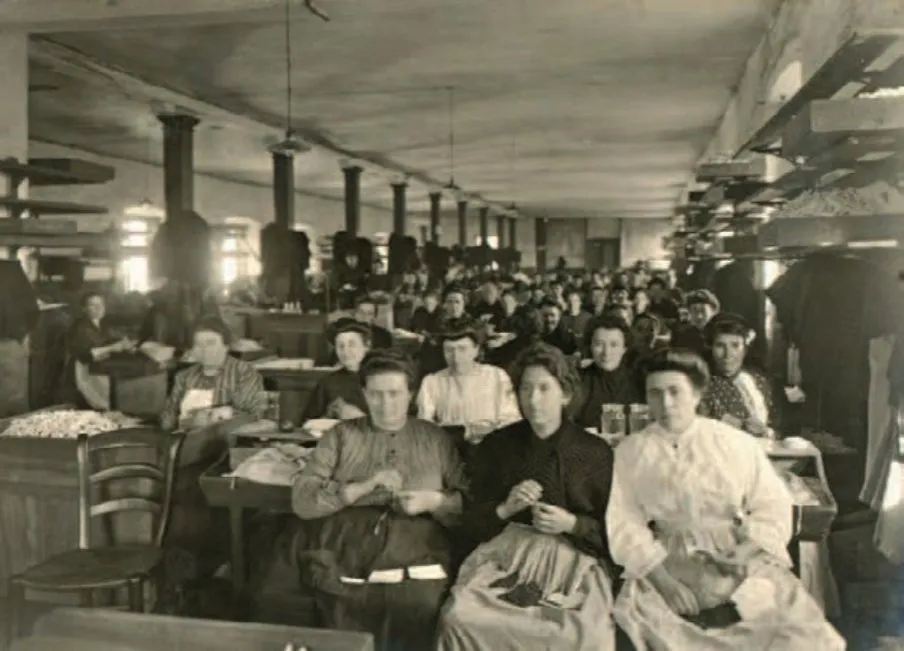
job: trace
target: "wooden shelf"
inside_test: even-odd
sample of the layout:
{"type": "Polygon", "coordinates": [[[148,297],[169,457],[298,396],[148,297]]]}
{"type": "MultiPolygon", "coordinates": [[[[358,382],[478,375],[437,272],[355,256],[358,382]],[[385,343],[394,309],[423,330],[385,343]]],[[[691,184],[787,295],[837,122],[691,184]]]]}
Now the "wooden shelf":
{"type": "Polygon", "coordinates": [[[29,159],[28,164],[20,162],[14,158],[0,159],[0,172],[10,177],[16,186],[23,180],[28,180],[31,186],[55,186],[100,184],[108,182],[115,178],[115,170],[111,167],[74,159],[29,159]]]}
{"type": "MultiPolygon", "coordinates": [[[[904,139],[904,97],[884,97],[880,98],[865,98],[818,100],[809,103],[796,115],[789,120],[782,137],[782,152],[785,157],[810,159],[841,145],[847,145],[848,155],[865,156],[897,154],[904,139]]],[[[833,162],[838,163],[838,155],[832,155],[833,162]]]]}
{"type": "Polygon", "coordinates": [[[777,110],[736,152],[735,158],[751,151],[760,152],[768,152],[773,144],[779,140],[786,125],[810,103],[817,100],[830,99],[852,83],[868,84],[870,80],[866,79],[867,70],[890,46],[904,38],[904,30],[870,30],[857,32],[824,63],[810,78],[801,89],[777,110]]]}
{"type": "Polygon", "coordinates": [[[0,246],[11,247],[58,248],[86,249],[91,248],[106,250],[110,248],[109,235],[105,233],[40,234],[35,233],[29,234],[10,234],[0,234],[0,246]]]}
{"type": "Polygon", "coordinates": [[[33,215],[49,215],[106,214],[108,211],[106,207],[64,202],[37,200],[6,196],[0,198],[0,207],[8,208],[19,216],[22,212],[27,211],[33,215]]]}

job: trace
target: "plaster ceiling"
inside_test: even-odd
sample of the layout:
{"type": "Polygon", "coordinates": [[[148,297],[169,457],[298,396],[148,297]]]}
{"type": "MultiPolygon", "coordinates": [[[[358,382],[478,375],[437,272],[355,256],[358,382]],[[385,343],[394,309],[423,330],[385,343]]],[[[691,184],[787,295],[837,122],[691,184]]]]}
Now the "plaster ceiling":
{"type": "MultiPolygon", "coordinates": [[[[450,97],[454,98],[454,177],[465,191],[502,205],[514,201],[527,216],[645,218],[670,217],[727,104],[749,55],[764,34],[777,0],[492,0],[319,0],[332,21],[321,22],[298,5],[292,25],[294,125],[300,136],[321,147],[295,159],[298,190],[341,198],[343,178],[336,160],[347,156],[410,173],[423,190],[445,184],[450,176],[450,97]]],[[[162,86],[273,127],[283,126],[286,107],[284,24],[256,21],[166,28],[60,32],[41,37],[162,86]]],[[[100,80],[98,84],[65,83],[51,67],[34,62],[31,79],[58,88],[31,94],[32,136],[119,157],[148,160],[158,157],[161,137],[146,97],[100,80]]],[[[269,185],[270,163],[264,128],[220,117],[203,121],[196,137],[196,167],[199,171],[269,185]]],[[[381,176],[368,170],[362,177],[362,199],[389,207],[391,171],[381,176]]],[[[411,209],[426,209],[426,191],[410,191],[411,209]]]]}

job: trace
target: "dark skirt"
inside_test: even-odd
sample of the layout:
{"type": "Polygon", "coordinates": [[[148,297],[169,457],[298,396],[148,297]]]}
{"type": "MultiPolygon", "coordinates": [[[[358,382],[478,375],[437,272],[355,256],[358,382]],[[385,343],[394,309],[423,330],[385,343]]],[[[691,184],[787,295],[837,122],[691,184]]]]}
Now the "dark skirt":
{"type": "Polygon", "coordinates": [[[348,508],[330,517],[312,521],[297,521],[292,532],[292,555],[301,585],[314,595],[322,624],[328,628],[371,632],[375,637],[377,651],[420,651],[434,647],[439,611],[451,585],[452,545],[446,529],[430,517],[410,517],[371,507],[348,508]],[[441,564],[450,577],[444,580],[411,580],[406,574],[404,582],[396,584],[348,583],[340,579],[367,579],[372,571],[441,564]]]}

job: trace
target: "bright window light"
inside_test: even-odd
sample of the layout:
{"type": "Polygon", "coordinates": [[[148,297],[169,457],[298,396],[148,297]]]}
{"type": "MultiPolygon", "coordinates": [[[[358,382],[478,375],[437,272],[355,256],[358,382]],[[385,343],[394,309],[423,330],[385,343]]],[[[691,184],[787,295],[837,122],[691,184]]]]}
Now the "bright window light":
{"type": "Polygon", "coordinates": [[[226,285],[233,283],[239,277],[239,267],[238,260],[232,256],[227,256],[221,262],[221,274],[222,280],[226,285]]]}
{"type": "Polygon", "coordinates": [[[125,292],[144,292],[148,291],[150,287],[148,258],[145,256],[133,256],[124,259],[121,264],[122,268],[122,275],[125,292]]]}

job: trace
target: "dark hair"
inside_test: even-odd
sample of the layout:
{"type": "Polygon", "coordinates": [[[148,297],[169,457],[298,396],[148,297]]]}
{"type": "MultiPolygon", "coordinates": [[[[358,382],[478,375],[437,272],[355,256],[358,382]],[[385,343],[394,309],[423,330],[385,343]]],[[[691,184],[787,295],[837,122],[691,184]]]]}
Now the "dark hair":
{"type": "Polygon", "coordinates": [[[668,284],[665,279],[659,276],[655,276],[649,280],[647,284],[647,288],[649,289],[655,286],[661,287],[663,289],[668,289],[668,284]]]}
{"type": "Polygon", "coordinates": [[[544,298],[540,303],[539,308],[541,309],[549,307],[555,308],[561,311],[561,307],[558,302],[551,298],[544,298]]]}
{"type": "Polygon", "coordinates": [[[455,283],[450,283],[445,289],[442,297],[444,301],[447,299],[450,294],[460,294],[467,301],[469,293],[462,284],[455,283]]]}
{"type": "Polygon", "coordinates": [[[703,392],[709,384],[710,374],[708,366],[702,357],[694,351],[678,348],[667,348],[655,352],[646,359],[642,365],[644,377],[648,378],[651,374],[661,372],[676,372],[684,374],[699,392],[703,392]]]}
{"type": "Polygon", "coordinates": [[[225,345],[230,345],[232,338],[232,334],[227,325],[219,316],[204,316],[195,323],[193,330],[193,336],[200,332],[212,332],[220,335],[225,345]]]}
{"type": "Polygon", "coordinates": [[[511,372],[514,387],[518,392],[525,372],[529,367],[540,366],[557,380],[565,393],[571,396],[576,396],[580,389],[580,379],[572,361],[568,359],[560,349],[545,343],[537,342],[524,349],[515,360],[511,372]]]}
{"type": "Polygon", "coordinates": [[[86,307],[88,303],[92,298],[96,297],[104,299],[104,295],[99,291],[88,291],[81,296],[80,301],[80,305],[82,308],[86,307]]]}
{"type": "Polygon", "coordinates": [[[368,293],[364,293],[355,300],[355,306],[358,307],[364,304],[368,304],[376,306],[377,304],[374,298],[372,298],[368,293]]]}
{"type": "Polygon", "coordinates": [[[689,293],[686,298],[686,304],[688,307],[699,304],[708,305],[718,312],[721,308],[721,304],[715,294],[709,290],[705,289],[698,290],[695,290],[689,293]]]}
{"type": "Polygon", "coordinates": [[[601,315],[591,318],[586,327],[585,332],[585,348],[589,349],[595,332],[600,329],[611,330],[619,330],[623,334],[625,346],[630,348],[632,343],[631,328],[625,320],[618,316],[610,312],[606,312],[601,315]]]}
{"type": "Polygon", "coordinates": [[[414,364],[408,355],[391,349],[385,350],[381,349],[369,352],[363,359],[358,375],[362,386],[366,385],[369,378],[376,375],[387,373],[402,373],[406,378],[408,388],[413,392],[417,385],[417,378],[414,364]]]}
{"type": "Polygon", "coordinates": [[[334,345],[339,335],[346,333],[355,333],[359,334],[366,345],[370,347],[372,340],[372,329],[367,325],[349,317],[342,317],[329,326],[328,333],[329,341],[334,345]]]}
{"type": "Polygon", "coordinates": [[[466,338],[470,338],[479,348],[484,342],[484,336],[483,332],[471,319],[451,319],[446,321],[439,337],[440,343],[460,340],[466,338]]]}
{"type": "Polygon", "coordinates": [[[712,318],[704,329],[704,333],[707,344],[711,347],[718,335],[731,335],[741,337],[747,346],[752,340],[751,338],[754,333],[753,329],[749,326],[744,318],[738,315],[732,314],[722,314],[712,318]]]}
{"type": "Polygon", "coordinates": [[[503,290],[500,297],[511,296],[517,300],[517,292],[515,288],[508,288],[504,290],[503,290]]]}

